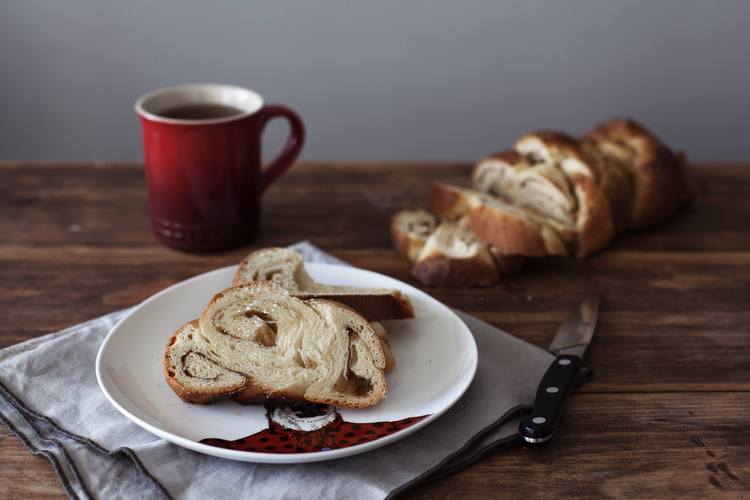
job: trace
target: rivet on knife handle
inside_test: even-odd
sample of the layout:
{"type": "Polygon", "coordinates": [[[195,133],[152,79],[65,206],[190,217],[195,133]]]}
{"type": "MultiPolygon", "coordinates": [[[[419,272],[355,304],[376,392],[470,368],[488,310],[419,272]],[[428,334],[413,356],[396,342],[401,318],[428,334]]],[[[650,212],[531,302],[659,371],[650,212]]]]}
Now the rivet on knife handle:
{"type": "Polygon", "coordinates": [[[556,358],[543,377],[541,381],[535,398],[533,414],[520,423],[519,432],[525,441],[531,443],[543,443],[551,438],[561,415],[566,402],[571,392],[581,364],[581,359],[573,355],[561,355],[556,358]]]}

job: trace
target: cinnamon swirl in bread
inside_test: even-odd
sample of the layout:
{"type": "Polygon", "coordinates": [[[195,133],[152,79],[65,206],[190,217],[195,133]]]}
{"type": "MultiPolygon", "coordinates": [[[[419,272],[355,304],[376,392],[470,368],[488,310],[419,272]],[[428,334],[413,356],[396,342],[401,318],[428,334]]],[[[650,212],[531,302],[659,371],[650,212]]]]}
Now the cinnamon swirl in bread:
{"type": "Polygon", "coordinates": [[[487,243],[476,236],[471,230],[467,216],[455,221],[441,217],[422,209],[409,209],[396,213],[391,219],[391,235],[397,250],[412,262],[412,275],[422,283],[445,288],[464,288],[490,286],[496,284],[500,279],[501,274],[510,274],[520,271],[524,263],[524,258],[487,243]]]}

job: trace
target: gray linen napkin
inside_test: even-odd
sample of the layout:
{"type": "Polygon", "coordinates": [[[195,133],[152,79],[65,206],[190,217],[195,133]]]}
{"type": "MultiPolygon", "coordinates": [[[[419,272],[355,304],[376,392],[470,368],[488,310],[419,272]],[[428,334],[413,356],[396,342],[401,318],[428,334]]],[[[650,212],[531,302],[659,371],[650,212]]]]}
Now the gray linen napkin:
{"type": "MultiPolygon", "coordinates": [[[[533,402],[536,386],[552,360],[551,354],[456,310],[472,332],[479,347],[479,362],[475,380],[460,401],[437,420],[404,439],[372,451],[343,459],[315,463],[282,465],[246,463],[217,458],[184,449],[147,432],[118,412],[107,400],[97,385],[94,366],[99,346],[112,327],[129,311],[121,311],[0,351],[0,419],[32,453],[48,456],[70,498],[179,498],[190,499],[251,497],[261,499],[357,498],[366,499],[391,498],[414,485],[456,471],[492,451],[520,442],[517,432],[519,422],[533,402]]],[[[309,262],[343,263],[305,241],[293,246],[309,262]]]]}

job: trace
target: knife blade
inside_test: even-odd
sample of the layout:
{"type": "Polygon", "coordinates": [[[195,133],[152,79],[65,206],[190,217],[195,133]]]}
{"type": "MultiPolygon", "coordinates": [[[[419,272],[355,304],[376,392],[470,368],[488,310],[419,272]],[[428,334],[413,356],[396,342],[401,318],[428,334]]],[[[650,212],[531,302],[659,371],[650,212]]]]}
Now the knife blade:
{"type": "Polygon", "coordinates": [[[532,415],[521,422],[519,426],[519,433],[526,442],[536,444],[545,443],[552,437],[565,405],[574,385],[585,352],[593,337],[598,317],[600,299],[598,294],[587,296],[559,327],[548,349],[557,356],[541,380],[536,395],[532,415]]]}

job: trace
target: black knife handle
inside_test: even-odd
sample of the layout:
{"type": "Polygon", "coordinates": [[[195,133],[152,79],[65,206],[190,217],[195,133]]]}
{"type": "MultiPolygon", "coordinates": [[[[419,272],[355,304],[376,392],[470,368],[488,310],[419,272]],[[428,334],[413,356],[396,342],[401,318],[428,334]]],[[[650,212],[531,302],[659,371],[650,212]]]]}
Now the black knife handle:
{"type": "Polygon", "coordinates": [[[581,359],[573,355],[560,355],[555,360],[542,378],[537,391],[532,415],[521,422],[519,428],[519,433],[526,442],[538,444],[543,443],[551,438],[573,386],[581,364],[581,359]]]}

